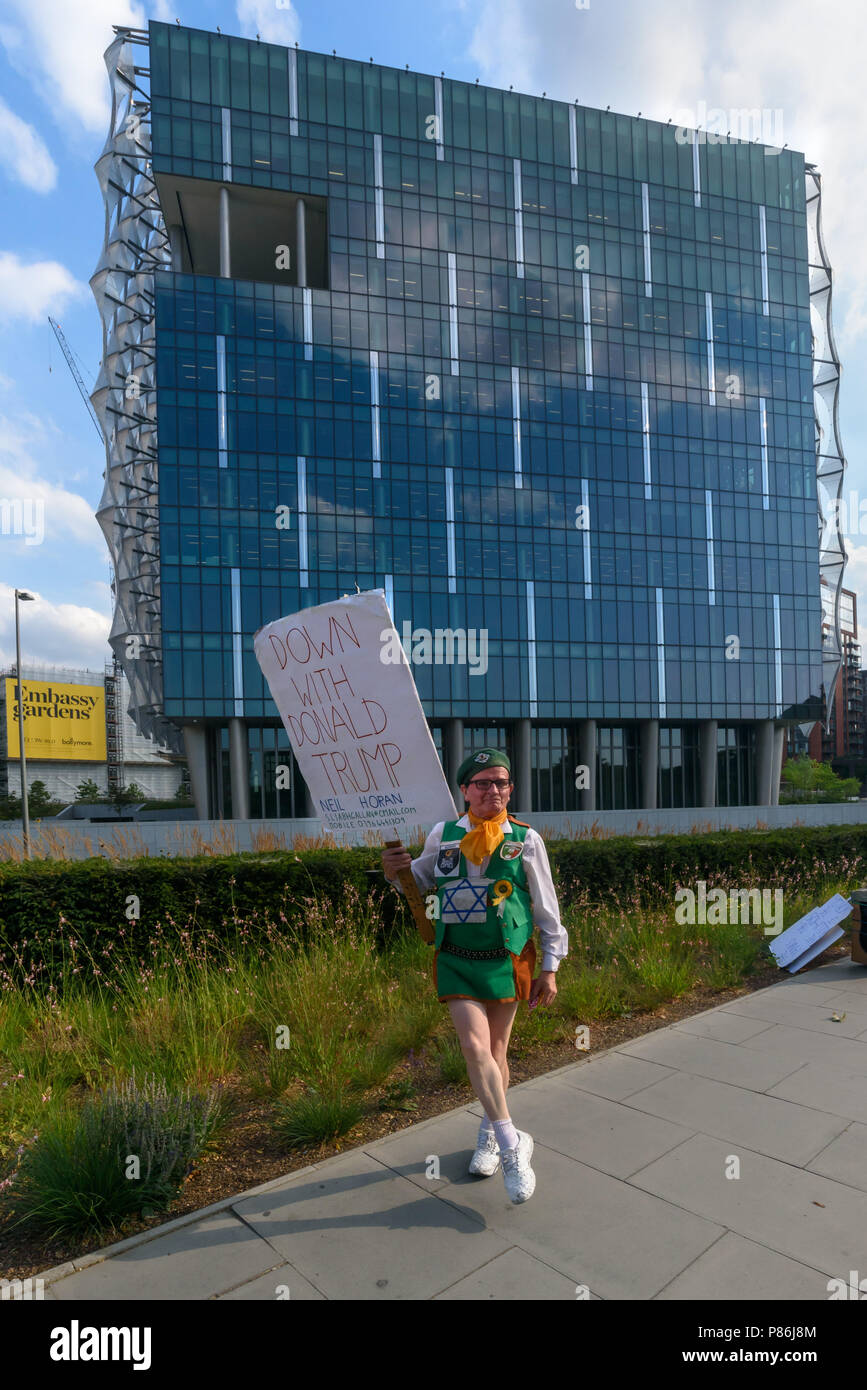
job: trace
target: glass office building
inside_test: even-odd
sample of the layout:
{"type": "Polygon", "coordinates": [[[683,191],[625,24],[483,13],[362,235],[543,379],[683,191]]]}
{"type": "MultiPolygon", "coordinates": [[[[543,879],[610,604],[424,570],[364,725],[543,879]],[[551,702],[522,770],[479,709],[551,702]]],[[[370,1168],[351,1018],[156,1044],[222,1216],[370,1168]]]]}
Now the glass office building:
{"type": "Polygon", "coordinates": [[[821,242],[819,173],[795,152],[434,76],[152,22],[147,32],[121,29],[106,55],[113,95],[112,130],[96,169],[106,197],[106,242],[93,282],[107,341],[94,401],[108,432],[106,492],[98,513],[116,564],[116,612],[111,642],[130,678],[136,718],[186,748],[200,814],[269,816],[313,813],[252,649],[253,631],[276,617],[362,589],[382,588],[410,652],[419,634],[445,632],[438,661],[412,661],[420,697],[448,773],[481,741],[508,747],[520,810],[764,804],[774,801],[786,728],[816,719],[840,669],[839,622],[822,639],[821,579],[839,596],[845,554],[834,523],[822,527],[822,495],[840,494],[844,465],[836,427],[838,366],[829,323],[830,271],[821,242]]]}

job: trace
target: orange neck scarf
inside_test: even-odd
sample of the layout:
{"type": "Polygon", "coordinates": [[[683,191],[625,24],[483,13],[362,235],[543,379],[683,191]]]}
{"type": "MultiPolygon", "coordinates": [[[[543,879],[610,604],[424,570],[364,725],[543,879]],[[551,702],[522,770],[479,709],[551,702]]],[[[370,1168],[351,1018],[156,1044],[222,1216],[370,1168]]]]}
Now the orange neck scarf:
{"type": "Polygon", "coordinates": [[[507,819],[507,809],[503,808],[497,816],[487,820],[478,818],[470,810],[467,813],[470,824],[473,828],[465,834],[461,842],[461,851],[468,860],[475,865],[480,865],[486,856],[491,855],[504,838],[503,824],[507,819]]]}

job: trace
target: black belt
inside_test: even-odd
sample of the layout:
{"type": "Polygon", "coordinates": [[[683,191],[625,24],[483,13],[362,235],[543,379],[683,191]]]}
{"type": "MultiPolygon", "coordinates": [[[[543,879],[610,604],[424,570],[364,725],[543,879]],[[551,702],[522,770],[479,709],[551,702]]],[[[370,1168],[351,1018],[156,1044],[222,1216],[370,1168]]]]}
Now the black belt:
{"type": "Polygon", "coordinates": [[[474,949],[462,948],[444,941],[440,948],[441,952],[452,954],[465,959],[501,959],[506,957],[510,954],[505,947],[486,949],[474,949]]]}

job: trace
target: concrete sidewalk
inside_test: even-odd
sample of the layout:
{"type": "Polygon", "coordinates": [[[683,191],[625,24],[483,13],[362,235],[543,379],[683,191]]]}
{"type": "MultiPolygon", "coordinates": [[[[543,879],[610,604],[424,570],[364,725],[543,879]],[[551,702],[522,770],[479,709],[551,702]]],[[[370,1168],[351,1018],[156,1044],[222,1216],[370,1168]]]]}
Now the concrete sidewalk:
{"type": "Polygon", "coordinates": [[[530,1201],[514,1207],[505,1192],[501,1171],[488,1180],[466,1174],[482,1110],[477,1103],[418,1124],[43,1274],[46,1298],[61,1300],[189,1299],[575,1299],[578,1285],[593,1299],[828,1300],[828,1279],[867,1276],[867,968],[842,960],[689,1018],[508,1090],[515,1124],[534,1134],[537,1189],[530,1201]],[[425,1175],[437,1157],[441,1176],[425,1175]],[[739,1159],[740,1177],[726,1176],[739,1159]]]}

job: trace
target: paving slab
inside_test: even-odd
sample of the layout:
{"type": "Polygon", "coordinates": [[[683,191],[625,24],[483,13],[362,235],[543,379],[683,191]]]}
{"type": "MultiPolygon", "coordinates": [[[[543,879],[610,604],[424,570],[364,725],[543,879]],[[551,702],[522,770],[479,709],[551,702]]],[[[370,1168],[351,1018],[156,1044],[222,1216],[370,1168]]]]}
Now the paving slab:
{"type": "Polygon", "coordinates": [[[307,1280],[291,1265],[281,1264],[267,1274],[258,1277],[216,1297],[220,1301],[323,1301],[325,1296],[307,1280]]]}
{"type": "MultiPolygon", "coordinates": [[[[442,1202],[364,1151],[356,1149],[328,1162],[312,1177],[273,1193],[234,1201],[233,1210],[328,1299],[428,1299],[510,1247],[511,1241],[485,1227],[472,1210],[442,1202]]],[[[501,1199],[509,1204],[505,1192],[501,1190],[501,1199]]]]}
{"type": "Polygon", "coordinates": [[[626,1044],[622,1050],[625,1055],[662,1063],[675,1071],[722,1081],[754,1091],[763,1091],[782,1080],[794,1070],[798,1064],[777,1056],[757,1056],[730,1042],[700,1037],[677,1029],[649,1035],[626,1044]]]}
{"type": "Polygon", "coordinates": [[[812,986],[824,988],[834,985],[841,989],[854,992],[867,993],[867,967],[848,960],[840,960],[817,968],[804,974],[787,975],[778,985],[792,984],[798,987],[812,986]]]}
{"type": "Polygon", "coordinates": [[[729,1231],[656,1296],[656,1301],[723,1300],[750,1302],[772,1300],[811,1300],[828,1301],[827,1274],[729,1231]]]}
{"type": "MultiPolygon", "coordinates": [[[[619,1101],[672,1073],[672,1069],[633,1057],[614,1049],[606,1054],[557,1073],[558,1079],[568,1086],[619,1101]]],[[[510,1086],[509,1098],[513,1092],[510,1086]]]]}
{"type": "MultiPolygon", "coordinates": [[[[845,1072],[839,1068],[813,1063],[805,1063],[776,1086],[769,1088],[769,1095],[867,1124],[867,1078],[862,1074],[845,1072]]],[[[867,1174],[867,1161],[864,1165],[867,1174]]]]}
{"type": "Polygon", "coordinates": [[[847,1038],[837,1033],[832,1034],[800,1026],[774,1024],[740,1043],[746,1050],[777,1054],[791,1059],[793,1072],[798,1063],[816,1062],[848,1072],[856,1072],[867,1077],[867,1033],[861,1038],[847,1038]]]}
{"type": "Polygon", "coordinates": [[[158,1236],[52,1283],[51,1288],[58,1299],[143,1300],[206,1299],[282,1264],[281,1256],[230,1211],[225,1210],[198,1222],[190,1223],[166,1235],[158,1236]]]}
{"type": "Polygon", "coordinates": [[[706,1135],[727,1139],[731,1145],[739,1144],[756,1152],[804,1165],[848,1126],[845,1118],[714,1080],[682,1073],[645,1089],[621,1104],[650,1112],[706,1135]]]}
{"type": "Polygon", "coordinates": [[[867,1124],[853,1123],[807,1165],[810,1171],[820,1173],[837,1181],[867,1192],[867,1165],[864,1158],[867,1153],[867,1124]]]}
{"type": "Polygon", "coordinates": [[[436,1122],[413,1126],[386,1137],[365,1148],[365,1152],[381,1161],[426,1193],[437,1192],[446,1187],[464,1182],[471,1185],[485,1179],[468,1173],[468,1165],[475,1148],[483,1110],[479,1106],[477,1114],[468,1106],[437,1118],[436,1122]]]}
{"type": "MultiPolygon", "coordinates": [[[[760,993],[769,999],[781,996],[794,1002],[813,1002],[819,1004],[827,1002],[836,994],[840,992],[841,985],[833,980],[821,985],[811,983],[811,975],[802,977],[796,976],[779,981],[760,993]]],[[[757,998],[757,994],[741,996],[744,1002],[757,998]]],[[[734,1000],[730,1003],[742,1002],[740,1000],[734,1000]]]]}
{"type": "MultiPolygon", "coordinates": [[[[517,1247],[513,1247],[506,1252],[436,1296],[434,1301],[484,1301],[493,1300],[576,1301],[576,1285],[569,1279],[517,1247]]],[[[588,1290],[587,1301],[599,1301],[598,1296],[588,1290]]]]}
{"type": "Polygon", "coordinates": [[[840,989],[848,993],[856,993],[863,996],[867,994],[867,967],[861,967],[862,973],[860,977],[848,976],[842,976],[837,978],[836,983],[840,989]]]}
{"type": "Polygon", "coordinates": [[[778,1253],[824,1272],[827,1276],[848,1279],[849,1269],[867,1269],[867,1195],[839,1182],[755,1152],[741,1154],[740,1178],[725,1177],[732,1149],[731,1143],[699,1134],[630,1178],[630,1184],[715,1222],[778,1253]]]}
{"type": "Polygon", "coordinates": [[[844,1005],[837,1013],[845,1013],[847,1017],[835,1022],[831,1016],[835,1010],[828,1004],[818,1004],[812,1001],[796,1002],[778,995],[778,997],[755,997],[749,1000],[740,1000],[728,1006],[727,1012],[772,1023],[792,1025],[798,1028],[845,1038],[854,1038],[867,1029],[867,1008],[848,1008],[844,1005]]]}
{"type": "Polygon", "coordinates": [[[867,1026],[867,993],[861,994],[846,990],[840,990],[825,1002],[827,1009],[854,1015],[859,1015],[865,1019],[865,1026],[867,1026]]]}
{"type": "Polygon", "coordinates": [[[670,1028],[671,1033],[685,1033],[709,1038],[722,1042],[737,1043],[764,1030],[769,1024],[763,1020],[756,1020],[745,1016],[715,1012],[698,1015],[681,1020],[670,1028]]]}
{"type": "Polygon", "coordinates": [[[536,1139],[532,1165],[538,1181],[532,1200],[516,1206],[507,1199],[502,1182],[494,1178],[442,1191],[438,1200],[454,1203],[463,1213],[472,1213],[487,1227],[602,1298],[649,1299],[723,1233],[720,1225],[699,1218],[667,1201],[645,1200],[647,1195],[608,1175],[548,1148],[536,1139]]]}

